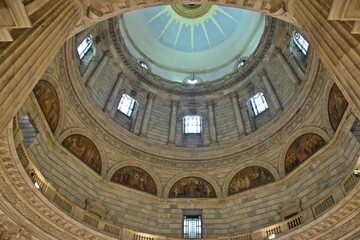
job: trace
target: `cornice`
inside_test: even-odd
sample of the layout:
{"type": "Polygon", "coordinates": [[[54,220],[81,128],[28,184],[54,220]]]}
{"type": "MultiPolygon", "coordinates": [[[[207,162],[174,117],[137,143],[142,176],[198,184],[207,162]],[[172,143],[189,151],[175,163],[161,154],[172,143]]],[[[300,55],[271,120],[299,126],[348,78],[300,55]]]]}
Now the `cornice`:
{"type": "Polygon", "coordinates": [[[81,118],[86,128],[92,130],[93,134],[100,138],[105,142],[130,157],[135,159],[157,165],[181,168],[204,168],[235,164],[254,157],[269,150],[281,142],[300,125],[309,113],[314,108],[316,100],[319,98],[323,84],[326,82],[327,72],[324,66],[320,65],[317,71],[318,60],[312,61],[312,75],[306,81],[302,91],[298,98],[286,111],[282,117],[282,121],[273,123],[266,129],[260,130],[245,137],[244,141],[240,141],[235,144],[217,146],[198,149],[185,149],[163,145],[158,145],[150,142],[131,133],[121,129],[109,119],[105,121],[107,125],[98,120],[106,117],[104,113],[99,111],[98,107],[93,104],[78,74],[76,74],[75,64],[71,61],[73,52],[70,44],[66,46],[66,55],[64,51],[59,52],[57,61],[60,71],[60,81],[67,95],[69,102],[74,109],[81,118]],[[198,151],[207,151],[208,155],[204,157],[198,155],[198,151]],[[227,154],[219,153],[217,149],[226,149],[227,154]],[[193,153],[197,155],[197,160],[188,156],[193,153]],[[254,140],[258,138],[260,134],[262,137],[263,141],[254,140]],[[127,139],[126,144],[122,139],[127,139]],[[245,140],[248,145],[243,145],[245,140]],[[266,130],[266,135],[262,132],[266,130]],[[298,114],[293,115],[294,111],[298,114]]]}
{"type": "MultiPolygon", "coordinates": [[[[24,228],[24,235],[28,237],[32,235],[40,239],[116,239],[98,232],[71,218],[71,217],[52,205],[51,200],[46,199],[39,190],[34,187],[33,184],[26,174],[19,160],[15,149],[11,127],[8,127],[6,131],[0,135],[0,147],[2,160],[0,164],[0,191],[2,198],[0,198],[0,205],[6,215],[18,224],[24,228]]],[[[346,235],[351,235],[359,228],[360,218],[360,185],[356,184],[353,190],[342,196],[343,199],[330,209],[323,215],[310,222],[303,223],[294,230],[290,229],[278,235],[277,239],[287,240],[291,239],[296,240],[331,240],[340,239],[346,235]]],[[[132,239],[135,237],[149,237],[156,240],[165,239],[161,236],[138,233],[131,230],[117,227],[121,229],[120,235],[121,239],[132,239]]],[[[287,222],[283,222],[262,229],[256,230],[250,234],[256,239],[267,230],[279,226],[285,226],[287,222]]],[[[221,239],[236,239],[244,234],[231,237],[225,236],[221,239]]],[[[303,211],[302,214],[309,214],[303,211]]]]}

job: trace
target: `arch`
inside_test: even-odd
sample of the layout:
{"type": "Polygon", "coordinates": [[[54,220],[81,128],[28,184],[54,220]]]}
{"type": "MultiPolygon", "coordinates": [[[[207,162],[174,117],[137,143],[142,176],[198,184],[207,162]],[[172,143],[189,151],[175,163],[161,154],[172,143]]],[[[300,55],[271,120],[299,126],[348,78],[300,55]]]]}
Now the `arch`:
{"type": "Polygon", "coordinates": [[[39,81],[32,90],[37,101],[44,115],[49,127],[50,127],[51,132],[55,133],[57,128],[58,128],[60,116],[60,103],[59,98],[57,92],[55,88],[49,81],[45,80],[39,80],[39,81]]]}
{"type": "Polygon", "coordinates": [[[215,193],[215,197],[218,198],[222,196],[221,191],[221,190],[218,184],[214,179],[207,175],[203,173],[193,171],[191,172],[181,173],[169,180],[165,187],[163,193],[163,197],[167,199],[170,195],[172,188],[173,190],[174,185],[178,183],[183,180],[193,178],[200,179],[208,183],[213,189],[215,193]]]}
{"type": "MultiPolygon", "coordinates": [[[[241,164],[236,167],[229,173],[224,182],[223,186],[222,191],[225,197],[228,196],[229,188],[231,182],[234,177],[242,170],[249,167],[257,167],[265,169],[273,176],[275,182],[276,181],[280,179],[280,177],[279,173],[275,167],[270,164],[266,162],[256,160],[252,160],[241,164]]],[[[249,188],[249,190],[251,189],[253,188],[249,188]]]]}
{"type": "Polygon", "coordinates": [[[94,171],[100,175],[105,177],[107,170],[107,162],[105,150],[102,148],[102,144],[92,135],[87,131],[83,129],[77,128],[73,128],[65,130],[60,136],[58,140],[60,144],[74,156],[80,160],[94,171]]]}
{"type": "MultiPolygon", "coordinates": [[[[143,2],[133,5],[130,9],[127,3],[120,3],[116,0],[107,0],[107,4],[102,7],[99,6],[95,9],[100,12],[101,12],[101,16],[97,16],[96,18],[85,18],[81,25],[76,28],[72,35],[74,35],[82,31],[86,28],[99,22],[106,20],[110,18],[130,11],[151,7],[160,6],[155,2],[143,2]]],[[[260,13],[288,22],[291,24],[297,24],[296,19],[292,16],[291,12],[286,11],[284,6],[278,8],[279,4],[276,0],[275,3],[269,3],[263,8],[257,7],[263,5],[263,0],[255,0],[250,4],[244,3],[235,5],[231,3],[220,4],[225,6],[243,9],[260,13]],[[274,7],[279,10],[274,11],[274,7]]],[[[206,1],[201,4],[217,4],[212,1],[206,1]]],[[[183,2],[183,4],[192,2],[183,2]]],[[[286,5],[293,4],[291,2],[286,5]]],[[[94,7],[94,5],[91,6],[94,7]]]]}
{"type": "Polygon", "coordinates": [[[330,141],[329,135],[323,130],[319,128],[313,127],[309,127],[302,129],[300,129],[290,136],[284,145],[281,151],[279,162],[279,166],[280,176],[284,177],[300,166],[306,160],[310,158],[314,155],[330,141]],[[297,145],[299,149],[295,149],[297,145]],[[304,145],[305,143],[309,143],[305,146],[304,145]]]}
{"type": "MultiPolygon", "coordinates": [[[[149,167],[136,161],[123,161],[125,162],[120,162],[111,167],[106,176],[106,180],[107,180],[113,183],[117,183],[115,182],[113,182],[112,179],[113,175],[119,170],[123,168],[131,166],[134,167],[139,168],[146,172],[152,179],[153,180],[156,187],[156,193],[152,195],[155,195],[161,197],[163,187],[159,178],[155,172],[149,167]]],[[[120,184],[122,185],[127,187],[127,185],[120,184]]],[[[133,188],[137,190],[139,189],[133,188]]]]}

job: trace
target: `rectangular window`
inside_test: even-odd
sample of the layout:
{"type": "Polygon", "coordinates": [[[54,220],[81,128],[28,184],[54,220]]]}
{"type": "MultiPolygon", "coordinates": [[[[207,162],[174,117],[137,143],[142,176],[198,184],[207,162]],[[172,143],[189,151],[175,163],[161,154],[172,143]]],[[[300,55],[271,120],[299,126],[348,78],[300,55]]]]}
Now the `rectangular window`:
{"type": "Polygon", "coordinates": [[[197,134],[201,133],[202,122],[202,118],[200,116],[194,115],[196,116],[186,116],[183,118],[183,122],[184,132],[186,134],[193,133],[197,134]]]}
{"type": "Polygon", "coordinates": [[[135,100],[128,95],[127,94],[123,94],[117,109],[129,117],[131,117],[131,115],[133,111],[135,103],[135,100]]]}
{"type": "Polygon", "coordinates": [[[90,49],[91,48],[93,44],[93,40],[91,34],[90,36],[85,38],[77,48],[78,56],[79,54],[80,59],[82,59],[90,49]]]}
{"type": "Polygon", "coordinates": [[[184,215],[183,222],[183,237],[186,238],[194,238],[192,239],[198,238],[202,238],[202,220],[201,215],[184,215]]]}
{"type": "Polygon", "coordinates": [[[262,92],[258,93],[250,99],[251,104],[254,112],[255,116],[259,115],[259,114],[269,108],[268,107],[268,106],[264,96],[262,92]]]}
{"type": "Polygon", "coordinates": [[[305,39],[300,33],[295,33],[294,37],[293,39],[297,47],[301,50],[304,55],[306,55],[308,51],[309,45],[309,44],[305,39]]]}

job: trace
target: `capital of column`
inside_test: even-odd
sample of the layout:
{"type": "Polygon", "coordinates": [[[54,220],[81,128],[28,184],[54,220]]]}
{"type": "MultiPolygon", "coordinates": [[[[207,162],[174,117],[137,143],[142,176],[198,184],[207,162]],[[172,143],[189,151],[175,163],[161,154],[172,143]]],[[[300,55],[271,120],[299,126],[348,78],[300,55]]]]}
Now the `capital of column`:
{"type": "Polygon", "coordinates": [[[149,92],[148,95],[148,99],[150,99],[154,100],[156,96],[154,93],[149,92]]]}
{"type": "Polygon", "coordinates": [[[125,80],[127,76],[124,72],[122,72],[118,75],[118,79],[122,79],[125,80]]]}
{"type": "Polygon", "coordinates": [[[214,101],[212,100],[208,101],[207,100],[206,105],[209,107],[213,107],[214,105],[214,101]]]}
{"type": "Polygon", "coordinates": [[[236,99],[238,97],[236,92],[232,92],[227,95],[232,99],[236,99]]]}
{"type": "Polygon", "coordinates": [[[267,77],[267,73],[266,70],[262,69],[263,70],[259,71],[257,75],[261,78],[266,77],[267,77]]]}

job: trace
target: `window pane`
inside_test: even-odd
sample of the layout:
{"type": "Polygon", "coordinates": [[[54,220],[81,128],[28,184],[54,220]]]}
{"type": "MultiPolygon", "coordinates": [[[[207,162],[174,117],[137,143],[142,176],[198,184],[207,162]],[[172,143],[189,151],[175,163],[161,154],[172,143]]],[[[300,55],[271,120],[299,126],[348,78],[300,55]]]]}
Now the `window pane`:
{"type": "Polygon", "coordinates": [[[294,42],[298,48],[302,51],[304,55],[306,55],[309,47],[309,44],[305,39],[300,33],[295,33],[293,38],[294,42]]]}
{"type": "Polygon", "coordinates": [[[201,225],[201,216],[184,216],[184,225],[183,234],[184,238],[200,238],[202,237],[201,230],[202,226],[201,225]]]}
{"type": "Polygon", "coordinates": [[[202,118],[200,116],[196,116],[196,115],[194,116],[186,116],[183,118],[184,132],[185,133],[201,133],[202,118]]]}
{"type": "Polygon", "coordinates": [[[267,109],[268,109],[268,105],[264,96],[263,93],[258,93],[250,99],[251,105],[253,109],[255,116],[259,115],[259,114],[267,109]]]}
{"type": "Polygon", "coordinates": [[[81,44],[77,47],[77,51],[80,58],[81,60],[89,50],[93,44],[93,40],[91,34],[90,36],[84,39],[81,44]]]}
{"type": "Polygon", "coordinates": [[[125,114],[129,117],[130,117],[134,108],[135,102],[135,100],[128,95],[127,94],[123,94],[119,104],[118,106],[118,110],[125,114]]]}

